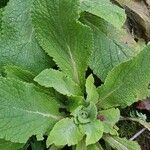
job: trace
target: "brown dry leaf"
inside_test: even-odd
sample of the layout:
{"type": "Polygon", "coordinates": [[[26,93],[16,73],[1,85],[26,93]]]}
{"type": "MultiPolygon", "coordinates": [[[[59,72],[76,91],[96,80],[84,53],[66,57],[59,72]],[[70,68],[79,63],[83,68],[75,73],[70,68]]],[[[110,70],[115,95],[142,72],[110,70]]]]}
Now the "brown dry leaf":
{"type": "Polygon", "coordinates": [[[138,38],[142,38],[146,40],[147,42],[150,41],[150,0],[112,0],[115,1],[120,4],[120,5],[126,9],[126,11],[127,15],[131,22],[132,22],[133,26],[134,29],[133,29],[135,33],[134,33],[138,38]]]}
{"type": "Polygon", "coordinates": [[[150,112],[150,99],[148,99],[138,102],[136,108],[142,110],[146,110],[150,112]]]}

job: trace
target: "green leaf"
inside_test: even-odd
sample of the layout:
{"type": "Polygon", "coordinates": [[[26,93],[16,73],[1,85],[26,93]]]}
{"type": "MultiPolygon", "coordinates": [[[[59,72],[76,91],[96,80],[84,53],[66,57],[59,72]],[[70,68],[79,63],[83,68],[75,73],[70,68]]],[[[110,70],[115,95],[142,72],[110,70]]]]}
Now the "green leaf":
{"type": "Polygon", "coordinates": [[[67,97],[69,98],[65,101],[65,105],[68,111],[71,112],[75,111],[80,105],[84,105],[85,104],[85,100],[84,97],[80,96],[70,96],[72,97],[67,97]]]}
{"type": "Polygon", "coordinates": [[[97,120],[93,121],[93,122],[82,125],[81,125],[83,128],[86,135],[86,145],[94,144],[95,143],[99,141],[103,134],[103,125],[101,121],[97,120]]]}
{"type": "Polygon", "coordinates": [[[48,149],[51,150],[61,150],[58,148],[54,145],[53,145],[48,149]]]}
{"type": "Polygon", "coordinates": [[[47,94],[42,91],[37,87],[32,84],[24,83],[23,82],[11,79],[0,78],[0,119],[1,117],[0,125],[1,135],[0,133],[0,138],[5,138],[5,139],[13,142],[26,143],[29,137],[33,136],[31,135],[36,135],[38,139],[42,139],[43,135],[44,134],[54,126],[54,124],[62,118],[59,112],[59,106],[57,103],[55,98],[50,95],[47,94]]]}
{"type": "Polygon", "coordinates": [[[85,143],[85,139],[83,138],[80,142],[79,141],[77,145],[73,147],[73,150],[87,150],[87,147],[85,143]]]}
{"type": "Polygon", "coordinates": [[[92,121],[96,119],[97,119],[97,114],[98,114],[96,105],[95,104],[91,102],[90,104],[86,109],[87,113],[88,111],[88,116],[90,119],[92,121]]]}
{"type": "Polygon", "coordinates": [[[95,104],[91,103],[90,104],[90,105],[86,107],[81,105],[71,113],[72,117],[73,115],[76,123],[77,124],[84,124],[89,123],[96,120],[97,118],[97,108],[95,104]]]}
{"type": "Polygon", "coordinates": [[[103,149],[99,143],[88,145],[90,146],[86,146],[85,139],[83,139],[83,140],[79,142],[73,150],[103,150],[103,149]]]}
{"type": "Polygon", "coordinates": [[[132,58],[139,53],[140,49],[141,51],[140,47],[131,37],[129,38],[128,34],[124,31],[123,30],[119,30],[115,28],[104,20],[93,15],[88,13],[84,13],[80,19],[82,22],[88,25],[93,29],[94,41],[94,50],[92,54],[90,63],[89,64],[90,67],[97,76],[103,81],[105,80],[107,76],[109,71],[110,71],[116,66],[132,58]],[[125,40],[128,39],[130,40],[125,40]]]}
{"type": "Polygon", "coordinates": [[[71,96],[81,96],[83,95],[81,89],[78,84],[76,84],[73,80],[69,78],[63,73],[57,70],[49,69],[45,69],[47,70],[42,71],[34,80],[40,84],[41,85],[47,87],[52,87],[62,94],[64,95],[71,96]]]}
{"type": "Polygon", "coordinates": [[[119,121],[120,117],[120,113],[119,109],[112,108],[112,109],[105,110],[99,111],[98,116],[98,117],[101,121],[104,127],[104,131],[105,133],[109,133],[111,134],[113,132],[114,128],[113,128],[118,121],[119,121]]]}
{"type": "Polygon", "coordinates": [[[98,91],[100,96],[99,107],[106,108],[117,106],[125,107],[132,104],[140,99],[143,99],[150,95],[147,94],[150,90],[148,87],[150,80],[150,45],[148,45],[142,52],[131,60],[120,65],[116,67],[111,71],[106,79],[106,81],[103,86],[100,87],[98,91]]]}
{"type": "Polygon", "coordinates": [[[109,136],[107,135],[103,137],[106,142],[113,148],[117,150],[141,150],[141,149],[137,142],[132,141],[128,141],[128,140],[124,138],[120,138],[116,136],[109,136]]]}
{"type": "Polygon", "coordinates": [[[94,84],[94,79],[92,75],[91,75],[87,78],[86,83],[86,89],[87,97],[86,101],[88,102],[92,102],[96,104],[97,103],[99,98],[99,94],[98,94],[96,86],[94,84]]]}
{"type": "Polygon", "coordinates": [[[3,15],[3,19],[2,26],[3,28],[2,33],[3,33],[1,37],[0,38],[0,69],[2,68],[1,67],[9,64],[18,66],[22,68],[33,72],[34,73],[38,73],[44,69],[52,66],[53,65],[51,60],[40,47],[35,37],[35,32],[32,25],[31,16],[31,7],[33,0],[10,0],[6,7],[5,8],[3,15]]]}
{"type": "Polygon", "coordinates": [[[16,143],[12,143],[12,142],[1,139],[0,140],[0,150],[17,150],[21,148],[23,148],[24,144],[16,143]]]}
{"type": "Polygon", "coordinates": [[[100,144],[98,143],[90,145],[87,147],[87,150],[104,150],[100,144]]]}
{"type": "Polygon", "coordinates": [[[77,144],[83,137],[84,135],[81,128],[80,130],[79,127],[74,123],[73,119],[67,118],[61,120],[57,123],[56,123],[54,127],[50,133],[50,135],[48,136],[47,143],[48,147],[49,145],[54,143],[57,146],[62,146],[67,145],[69,146],[77,144]]]}
{"type": "Polygon", "coordinates": [[[14,78],[22,81],[29,82],[33,82],[33,80],[35,76],[35,75],[30,72],[31,71],[24,70],[19,67],[10,65],[4,67],[4,71],[5,77],[14,78]]]}
{"type": "Polygon", "coordinates": [[[121,28],[123,25],[125,21],[126,17],[124,10],[115,5],[114,5],[108,0],[80,0],[81,4],[81,10],[84,11],[88,12],[100,17],[101,18],[102,18],[114,26],[118,28],[121,28]]]}
{"type": "Polygon", "coordinates": [[[36,0],[34,4],[33,15],[33,23],[34,23],[37,34],[38,39],[41,45],[48,54],[54,58],[54,60],[62,71],[69,77],[73,79],[76,83],[84,87],[85,83],[85,72],[87,68],[93,44],[92,34],[90,29],[79,22],[76,20],[79,18],[78,9],[78,0],[51,0],[47,1],[43,0],[36,0]]]}

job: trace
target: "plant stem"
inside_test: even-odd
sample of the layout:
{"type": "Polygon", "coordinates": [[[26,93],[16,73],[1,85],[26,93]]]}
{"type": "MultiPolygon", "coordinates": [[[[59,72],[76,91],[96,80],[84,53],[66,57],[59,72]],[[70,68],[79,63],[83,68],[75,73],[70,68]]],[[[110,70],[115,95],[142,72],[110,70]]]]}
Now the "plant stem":
{"type": "Polygon", "coordinates": [[[132,141],[142,134],[146,129],[147,128],[144,128],[142,129],[134,135],[134,136],[129,139],[131,141],[132,141]]]}

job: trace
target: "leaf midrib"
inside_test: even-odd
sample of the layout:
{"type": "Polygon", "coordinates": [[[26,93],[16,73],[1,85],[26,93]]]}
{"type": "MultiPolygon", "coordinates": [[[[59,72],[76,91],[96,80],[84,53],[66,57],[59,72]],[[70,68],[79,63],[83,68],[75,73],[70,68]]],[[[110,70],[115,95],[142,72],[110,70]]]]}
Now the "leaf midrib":
{"type": "MultiPolygon", "coordinates": [[[[62,116],[59,116],[47,113],[43,113],[38,111],[33,111],[25,109],[15,107],[11,107],[11,109],[19,110],[20,111],[28,113],[34,115],[34,114],[37,115],[47,118],[51,118],[57,120],[63,119],[62,118],[62,116]]],[[[6,107],[8,107],[7,105],[6,107]]]]}

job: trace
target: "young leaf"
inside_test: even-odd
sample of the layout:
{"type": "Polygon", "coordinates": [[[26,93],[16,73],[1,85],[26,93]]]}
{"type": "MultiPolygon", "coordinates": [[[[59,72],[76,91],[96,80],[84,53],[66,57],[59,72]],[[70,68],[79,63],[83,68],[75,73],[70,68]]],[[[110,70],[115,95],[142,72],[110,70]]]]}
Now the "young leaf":
{"type": "Polygon", "coordinates": [[[23,68],[24,69],[26,69],[35,73],[38,73],[44,69],[50,67],[51,63],[50,58],[46,55],[37,42],[35,38],[35,34],[31,21],[31,7],[33,0],[10,0],[5,8],[4,13],[3,11],[2,25],[3,29],[2,30],[2,35],[0,38],[0,68],[5,65],[11,64],[12,65],[16,65],[23,68]]]}
{"type": "Polygon", "coordinates": [[[4,67],[4,71],[5,77],[13,78],[23,81],[32,83],[30,82],[33,82],[33,80],[35,76],[35,75],[30,72],[31,71],[24,70],[19,67],[10,65],[8,65],[4,67]]]}
{"type": "Polygon", "coordinates": [[[0,133],[0,138],[4,138],[7,140],[14,142],[25,143],[31,135],[36,135],[38,139],[41,139],[46,132],[46,131],[51,129],[57,121],[59,121],[62,117],[59,112],[59,106],[57,103],[55,98],[45,93],[38,88],[34,86],[34,85],[11,79],[0,78],[0,119],[1,117],[0,125],[1,135],[0,133]]]}
{"type": "Polygon", "coordinates": [[[82,94],[80,86],[77,84],[71,79],[67,77],[64,73],[57,70],[49,69],[45,69],[47,70],[42,71],[34,80],[40,84],[41,85],[47,87],[52,87],[62,94],[69,96],[82,96],[82,94]]]}
{"type": "Polygon", "coordinates": [[[93,44],[92,34],[90,29],[79,22],[76,20],[79,18],[78,11],[78,0],[51,0],[47,1],[43,0],[36,0],[34,4],[33,15],[33,23],[34,23],[37,34],[38,39],[41,45],[48,54],[54,58],[54,60],[62,71],[69,77],[73,79],[76,83],[81,85],[83,87],[85,84],[85,72],[87,68],[89,59],[91,52],[93,44]]]}
{"type": "Polygon", "coordinates": [[[103,149],[99,143],[88,145],[90,146],[86,146],[85,139],[83,139],[83,140],[79,142],[73,150],[103,150],[103,149]]]}
{"type": "Polygon", "coordinates": [[[51,150],[61,150],[58,148],[54,145],[53,145],[48,149],[51,150]]]}
{"type": "Polygon", "coordinates": [[[131,60],[120,65],[116,67],[111,71],[106,79],[106,81],[103,86],[100,87],[98,91],[100,96],[99,107],[106,108],[117,106],[125,107],[132,104],[140,99],[142,99],[146,98],[148,93],[147,91],[150,91],[148,88],[150,77],[150,45],[149,45],[135,57],[131,60]]]}
{"type": "Polygon", "coordinates": [[[73,116],[74,116],[76,124],[84,124],[89,123],[96,120],[97,118],[97,108],[95,104],[91,103],[90,104],[88,107],[85,107],[81,105],[70,114],[73,116]]]}
{"type": "Polygon", "coordinates": [[[113,148],[117,150],[141,150],[140,146],[138,145],[139,144],[133,141],[128,141],[128,140],[124,138],[120,138],[116,136],[112,136],[106,135],[102,137],[104,138],[104,140],[113,148]]]}
{"type": "Polygon", "coordinates": [[[105,110],[99,111],[98,115],[98,119],[100,119],[104,127],[104,132],[106,133],[110,133],[110,134],[112,133],[114,129],[113,128],[118,121],[119,121],[120,117],[120,113],[119,109],[112,108],[112,109],[105,110]]]}
{"type": "Polygon", "coordinates": [[[92,75],[91,75],[87,78],[86,83],[86,89],[87,97],[86,101],[88,102],[92,102],[96,104],[97,103],[99,98],[99,93],[98,95],[97,89],[94,84],[94,79],[92,75]]]}
{"type": "Polygon", "coordinates": [[[98,143],[90,145],[87,147],[87,150],[104,150],[100,144],[98,143]]]}
{"type": "Polygon", "coordinates": [[[97,76],[103,81],[105,81],[109,71],[110,71],[116,66],[132,58],[139,53],[140,49],[140,47],[134,40],[130,38],[130,43],[123,39],[129,38],[128,37],[127,33],[122,30],[118,30],[104,20],[93,15],[88,13],[84,13],[80,19],[82,22],[89,26],[93,29],[94,41],[94,51],[93,51],[89,65],[90,67],[97,76]]]}
{"type": "Polygon", "coordinates": [[[86,144],[87,146],[91,144],[93,144],[99,141],[103,134],[103,125],[101,121],[97,120],[93,121],[93,122],[82,125],[81,125],[83,128],[86,135],[86,144]]]}
{"type": "Polygon", "coordinates": [[[85,139],[83,138],[80,142],[79,141],[77,145],[73,147],[73,150],[82,150],[80,149],[84,150],[87,150],[87,147],[85,143],[85,139]]]}
{"type": "Polygon", "coordinates": [[[12,143],[12,142],[1,139],[0,140],[0,150],[17,150],[21,148],[23,148],[24,144],[16,143],[12,143]]]}
{"type": "Polygon", "coordinates": [[[54,143],[57,146],[62,146],[67,145],[69,146],[77,144],[83,137],[84,135],[82,129],[78,129],[80,128],[74,123],[73,119],[68,118],[64,118],[66,119],[63,119],[56,123],[54,127],[50,133],[49,137],[48,135],[47,144],[48,146],[54,143]]]}
{"type": "Polygon", "coordinates": [[[84,11],[85,11],[100,17],[101,18],[102,18],[111,24],[118,28],[121,28],[123,25],[125,21],[126,17],[124,10],[115,5],[114,5],[108,0],[80,0],[81,4],[81,10],[84,11]]]}

